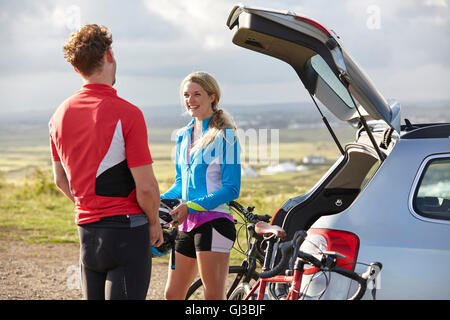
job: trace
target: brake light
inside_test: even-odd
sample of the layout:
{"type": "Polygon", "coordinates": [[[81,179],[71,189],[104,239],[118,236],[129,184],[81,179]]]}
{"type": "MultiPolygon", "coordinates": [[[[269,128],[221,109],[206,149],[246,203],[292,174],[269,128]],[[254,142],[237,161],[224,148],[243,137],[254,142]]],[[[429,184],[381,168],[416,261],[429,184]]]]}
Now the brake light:
{"type": "MultiPolygon", "coordinates": [[[[359,239],[356,234],[346,231],[326,229],[313,228],[307,231],[308,235],[301,248],[301,249],[311,254],[317,254],[321,251],[334,251],[340,253],[346,257],[345,259],[338,259],[337,263],[344,268],[351,270],[354,270],[359,249],[359,239]]],[[[318,268],[305,268],[305,274],[311,274],[317,272],[318,268]]]]}
{"type": "Polygon", "coordinates": [[[316,27],[322,31],[329,37],[331,36],[331,35],[327,29],[316,21],[312,19],[295,15],[297,16],[294,16],[296,20],[302,21],[307,23],[316,27]]]}

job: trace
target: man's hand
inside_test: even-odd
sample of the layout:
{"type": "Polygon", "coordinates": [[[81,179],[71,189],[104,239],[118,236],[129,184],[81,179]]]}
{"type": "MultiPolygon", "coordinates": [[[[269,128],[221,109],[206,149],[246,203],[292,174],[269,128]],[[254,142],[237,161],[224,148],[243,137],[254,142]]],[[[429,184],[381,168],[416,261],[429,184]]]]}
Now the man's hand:
{"type": "Polygon", "coordinates": [[[162,245],[164,241],[162,229],[160,224],[159,221],[156,223],[149,223],[150,237],[150,244],[154,247],[158,247],[162,245]]]}
{"type": "Polygon", "coordinates": [[[163,242],[163,234],[159,219],[160,195],[158,183],[154,174],[153,169],[151,164],[130,168],[132,174],[136,185],[136,192],[137,202],[148,218],[150,234],[150,244],[155,247],[160,246],[163,242]]]}

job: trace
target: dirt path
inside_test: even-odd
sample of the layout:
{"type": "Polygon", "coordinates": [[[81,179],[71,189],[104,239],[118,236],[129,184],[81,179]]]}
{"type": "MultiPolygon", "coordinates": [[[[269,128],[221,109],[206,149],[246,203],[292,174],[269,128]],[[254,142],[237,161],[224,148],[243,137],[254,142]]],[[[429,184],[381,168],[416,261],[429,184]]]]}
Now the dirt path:
{"type": "MultiPolygon", "coordinates": [[[[82,298],[79,282],[78,271],[79,245],[68,243],[46,244],[31,244],[15,241],[9,241],[2,239],[0,243],[0,300],[78,300],[82,298]]],[[[167,264],[162,262],[153,262],[151,282],[147,297],[148,300],[163,299],[163,292],[167,276],[167,264]]]]}

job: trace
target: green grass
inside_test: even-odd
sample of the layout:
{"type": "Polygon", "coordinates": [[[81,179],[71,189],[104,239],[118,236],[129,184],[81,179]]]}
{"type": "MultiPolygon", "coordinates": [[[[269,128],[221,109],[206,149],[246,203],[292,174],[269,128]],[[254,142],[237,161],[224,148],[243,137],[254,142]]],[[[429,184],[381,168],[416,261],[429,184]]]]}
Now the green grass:
{"type": "Polygon", "coordinates": [[[2,236],[16,240],[21,240],[29,242],[76,242],[78,239],[74,222],[74,215],[73,204],[60,193],[53,183],[50,169],[35,169],[34,173],[24,177],[22,181],[8,182],[3,179],[0,183],[0,228],[2,236]]]}

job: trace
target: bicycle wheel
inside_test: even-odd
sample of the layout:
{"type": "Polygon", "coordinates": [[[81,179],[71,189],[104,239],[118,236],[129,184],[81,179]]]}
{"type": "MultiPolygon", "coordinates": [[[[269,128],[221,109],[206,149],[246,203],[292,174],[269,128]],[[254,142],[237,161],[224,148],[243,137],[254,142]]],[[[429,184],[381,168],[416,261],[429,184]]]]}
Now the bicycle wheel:
{"type": "MultiPolygon", "coordinates": [[[[241,282],[231,294],[228,299],[229,300],[244,300],[251,291],[251,287],[252,288],[247,282],[241,282]]],[[[249,300],[253,300],[255,299],[254,297],[249,300]]]]}
{"type": "MultiPolygon", "coordinates": [[[[226,295],[227,299],[231,294],[237,287],[244,277],[248,271],[246,267],[240,266],[230,266],[226,282],[226,295]]],[[[197,300],[204,299],[203,284],[200,278],[193,282],[188,291],[186,296],[186,300],[191,299],[197,300]]],[[[250,278],[256,281],[258,278],[258,274],[255,272],[253,272],[250,278]]]]}

